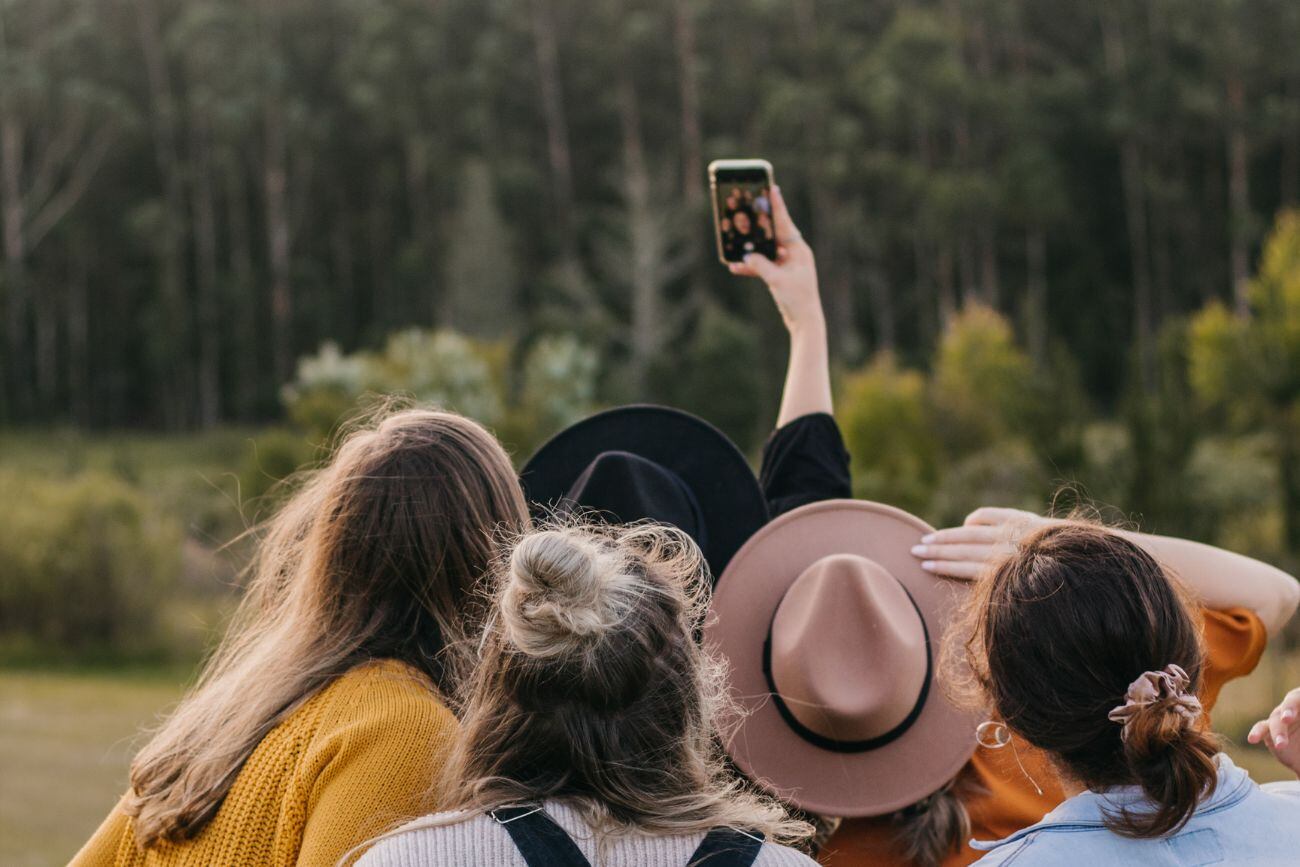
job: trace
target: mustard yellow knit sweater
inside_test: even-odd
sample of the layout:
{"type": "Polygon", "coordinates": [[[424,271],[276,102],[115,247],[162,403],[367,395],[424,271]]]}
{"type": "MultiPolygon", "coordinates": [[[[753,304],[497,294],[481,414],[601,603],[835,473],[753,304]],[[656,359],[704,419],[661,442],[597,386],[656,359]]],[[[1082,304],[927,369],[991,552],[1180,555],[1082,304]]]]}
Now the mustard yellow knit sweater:
{"type": "Polygon", "coordinates": [[[455,718],[438,697],[428,679],[408,665],[389,660],[359,665],[303,704],[265,737],[248,759],[215,816],[195,838],[179,844],[159,844],[142,853],[136,846],[131,821],[118,805],[71,863],[75,867],[179,867],[187,865],[333,865],[350,849],[401,820],[439,809],[441,798],[436,786],[458,729],[455,718]]]}

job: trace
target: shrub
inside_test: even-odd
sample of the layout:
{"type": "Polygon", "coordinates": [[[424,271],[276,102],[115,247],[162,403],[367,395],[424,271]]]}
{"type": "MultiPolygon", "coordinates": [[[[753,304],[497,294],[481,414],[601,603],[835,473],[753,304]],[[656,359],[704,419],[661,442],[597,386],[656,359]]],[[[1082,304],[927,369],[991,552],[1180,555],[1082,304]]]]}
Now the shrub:
{"type": "Polygon", "coordinates": [[[709,303],[704,308],[695,325],[693,335],[680,352],[672,354],[655,367],[655,390],[670,404],[703,417],[718,427],[746,452],[753,446],[761,430],[760,416],[767,410],[762,372],[762,361],[756,328],[715,304],[709,303]]]}
{"type": "Polygon", "coordinates": [[[552,434],[590,414],[596,407],[596,384],[599,371],[599,357],[595,351],[570,335],[548,335],[535,342],[524,357],[520,370],[521,386],[517,401],[511,404],[497,433],[507,443],[523,456],[529,454],[552,434]]]}
{"type": "Polygon", "coordinates": [[[600,362],[594,351],[569,335],[542,336],[530,349],[518,367],[511,367],[511,343],[471,339],[448,329],[432,331],[411,328],[391,334],[382,352],[360,352],[343,355],[334,344],[324,344],[317,354],[300,359],[296,379],[281,393],[291,420],[315,445],[331,442],[343,422],[370,411],[393,395],[461,413],[501,432],[503,440],[523,450],[535,445],[549,434],[593,411],[600,362]]]}
{"type": "Polygon", "coordinates": [[[152,507],[144,495],[113,476],[91,470],[67,479],[55,480],[6,468],[0,471],[0,630],[0,639],[8,650],[30,646],[58,654],[73,655],[94,650],[129,654],[157,650],[161,639],[157,615],[159,597],[176,585],[180,570],[181,532],[176,520],[152,507]]]}
{"type": "Polygon", "coordinates": [[[974,452],[1023,432],[1034,388],[1033,368],[1028,358],[1015,343],[1011,327],[1005,318],[989,308],[974,305],[968,307],[952,321],[942,337],[933,369],[932,397],[936,423],[940,437],[951,453],[958,455],[974,452]]]}
{"type": "Polygon", "coordinates": [[[926,409],[924,377],[919,372],[900,369],[891,353],[879,354],[864,368],[845,377],[840,390],[837,412],[852,459],[855,495],[918,511],[926,506],[937,478],[939,449],[926,409]]]}
{"type": "Polygon", "coordinates": [[[948,466],[935,492],[927,514],[939,526],[959,525],[969,513],[980,506],[993,505],[1039,512],[1045,508],[1044,493],[1049,490],[1050,481],[1032,449],[1025,442],[1012,440],[998,443],[960,459],[948,466]]]}

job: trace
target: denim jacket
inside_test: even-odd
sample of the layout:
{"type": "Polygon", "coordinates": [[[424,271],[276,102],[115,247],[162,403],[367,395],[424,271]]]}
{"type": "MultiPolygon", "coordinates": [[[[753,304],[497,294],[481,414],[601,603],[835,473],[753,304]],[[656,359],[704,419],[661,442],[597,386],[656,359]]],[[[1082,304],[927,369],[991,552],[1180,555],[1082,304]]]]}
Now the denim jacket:
{"type": "Polygon", "coordinates": [[[1213,864],[1300,865],[1300,783],[1275,783],[1260,787],[1243,770],[1236,767],[1226,755],[1217,755],[1218,783],[1211,797],[1201,804],[1187,824],[1172,836],[1154,839],[1127,839],[1104,828],[1103,815],[1122,807],[1139,809],[1144,799],[1137,787],[1119,787],[1102,794],[1086,791],[1063,802],[1039,822],[999,841],[970,841],[973,848],[990,851],[977,864],[1031,867],[1126,865],[1194,867],[1213,864]]]}

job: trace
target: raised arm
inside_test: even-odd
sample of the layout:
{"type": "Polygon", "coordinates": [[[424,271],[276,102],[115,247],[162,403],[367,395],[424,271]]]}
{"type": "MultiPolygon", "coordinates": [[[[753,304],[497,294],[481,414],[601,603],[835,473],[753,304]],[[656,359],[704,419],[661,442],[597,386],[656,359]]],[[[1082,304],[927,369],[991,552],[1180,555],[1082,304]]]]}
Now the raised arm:
{"type": "MultiPolygon", "coordinates": [[[[1271,636],[1289,620],[1300,603],[1300,585],[1295,578],[1273,566],[1245,556],[1189,540],[1119,530],[1178,576],[1204,606],[1217,611],[1240,606],[1256,613],[1271,636]]],[[[977,579],[989,561],[1004,555],[1024,532],[1055,520],[1015,509],[981,508],[970,514],[963,526],[940,530],[922,539],[913,551],[928,571],[951,577],[977,579]]]]}
{"type": "Polygon", "coordinates": [[[778,429],[803,416],[818,413],[832,414],[832,402],[826,325],[819,292],[814,254],[791,219],[779,187],[773,187],[771,193],[774,226],[778,248],[777,262],[773,262],[760,254],[750,254],[743,263],[734,263],[729,267],[733,274],[758,277],[765,282],[781,314],[790,337],[790,354],[783,394],[777,422],[778,429]]]}

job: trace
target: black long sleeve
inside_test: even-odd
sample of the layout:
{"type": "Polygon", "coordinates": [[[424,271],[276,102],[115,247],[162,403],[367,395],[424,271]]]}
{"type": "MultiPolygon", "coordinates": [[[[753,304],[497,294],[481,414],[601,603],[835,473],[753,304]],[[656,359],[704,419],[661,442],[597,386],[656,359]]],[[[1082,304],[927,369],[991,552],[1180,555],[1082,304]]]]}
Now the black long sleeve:
{"type": "Polygon", "coordinates": [[[760,475],[760,481],[773,518],[797,507],[824,500],[851,497],[850,457],[837,424],[831,414],[815,413],[802,416],[773,432],[764,447],[760,475]]]}

